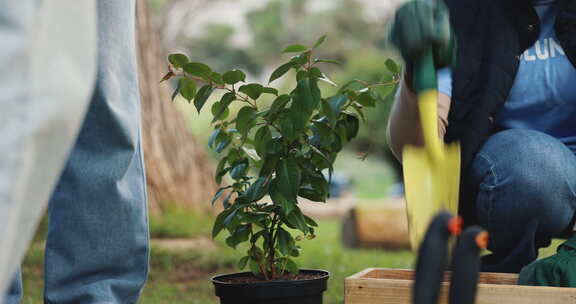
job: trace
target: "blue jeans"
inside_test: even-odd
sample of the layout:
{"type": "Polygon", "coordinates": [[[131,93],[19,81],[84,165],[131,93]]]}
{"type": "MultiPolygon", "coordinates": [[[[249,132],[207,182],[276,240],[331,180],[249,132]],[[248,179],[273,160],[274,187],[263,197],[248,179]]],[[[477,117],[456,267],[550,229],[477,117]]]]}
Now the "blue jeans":
{"type": "Polygon", "coordinates": [[[470,173],[471,182],[480,186],[476,202],[476,209],[479,222],[490,234],[489,249],[494,253],[483,258],[483,271],[498,272],[519,272],[521,268],[537,258],[539,248],[548,246],[552,238],[559,237],[571,231],[576,205],[576,156],[567,146],[555,138],[537,131],[514,129],[500,132],[490,137],[473,161],[470,173]]]}
{"type": "MultiPolygon", "coordinates": [[[[146,196],[146,188],[140,130],[140,113],[135,46],[135,0],[99,0],[97,5],[98,11],[98,69],[97,80],[88,112],[74,147],[49,204],[49,225],[45,255],[45,303],[71,304],[94,303],[136,303],[148,274],[149,241],[146,196]]],[[[19,272],[6,299],[7,304],[18,303],[22,293],[21,280],[19,272]]]]}

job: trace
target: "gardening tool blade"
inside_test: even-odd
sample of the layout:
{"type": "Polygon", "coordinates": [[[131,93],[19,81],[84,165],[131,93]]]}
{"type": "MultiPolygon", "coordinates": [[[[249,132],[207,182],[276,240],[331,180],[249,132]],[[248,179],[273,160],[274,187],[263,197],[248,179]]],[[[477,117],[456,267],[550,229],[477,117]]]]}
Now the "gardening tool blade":
{"type": "Polygon", "coordinates": [[[460,148],[458,143],[445,145],[440,139],[438,133],[436,74],[431,50],[425,54],[415,65],[414,78],[415,89],[418,94],[418,104],[424,141],[424,147],[406,146],[403,151],[403,168],[407,206],[407,211],[410,237],[412,249],[416,250],[423,237],[432,217],[443,209],[453,214],[458,214],[458,197],[460,173],[460,148]]]}

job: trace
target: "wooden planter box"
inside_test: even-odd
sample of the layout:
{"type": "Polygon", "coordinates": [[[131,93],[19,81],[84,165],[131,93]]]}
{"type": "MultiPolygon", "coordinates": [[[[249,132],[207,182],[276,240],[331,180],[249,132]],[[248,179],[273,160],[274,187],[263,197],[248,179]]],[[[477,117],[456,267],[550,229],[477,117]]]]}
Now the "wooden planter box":
{"type": "MultiPolygon", "coordinates": [[[[414,271],[410,270],[375,268],[370,268],[349,277],[345,281],[345,304],[411,304],[411,289],[414,271]]],[[[576,288],[546,287],[520,286],[516,285],[517,275],[511,274],[487,273],[480,273],[476,304],[493,304],[497,303],[514,304],[563,304],[576,303],[576,288]]],[[[439,303],[447,303],[449,272],[446,272],[441,291],[439,303]]]]}

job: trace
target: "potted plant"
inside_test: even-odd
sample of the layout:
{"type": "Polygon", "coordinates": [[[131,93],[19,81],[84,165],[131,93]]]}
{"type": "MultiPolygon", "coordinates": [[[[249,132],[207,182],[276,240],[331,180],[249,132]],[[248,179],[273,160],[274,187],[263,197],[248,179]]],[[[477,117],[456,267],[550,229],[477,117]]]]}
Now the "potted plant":
{"type": "Polygon", "coordinates": [[[366,108],[374,107],[377,102],[393,92],[399,80],[399,68],[391,59],[386,62],[389,71],[381,82],[371,84],[361,80],[352,80],[338,89],[333,96],[323,96],[319,81],[337,87],[319,68],[325,64],[339,64],[335,61],[314,58],[314,51],[326,40],[324,35],[311,47],[296,44],[286,47],[282,53],[296,53],[273,72],[267,84],[246,83],[246,74],[238,69],[219,74],[203,63],[192,62],[183,54],[169,54],[169,72],[163,79],[178,78],[173,98],[179,94],[194,105],[199,113],[215,89],[223,92],[220,100],[211,106],[214,130],[207,144],[221,155],[215,174],[216,183],[221,184],[224,176],[228,176],[231,183],[218,189],[211,204],[221,199],[224,207],[214,222],[212,234],[214,238],[223,232],[227,233],[226,244],[233,248],[245,243],[246,253],[238,262],[239,269],[247,268],[251,271],[213,277],[213,283],[222,303],[321,303],[329,275],[328,271],[299,269],[293,258],[301,255],[299,241],[314,238],[317,223],[301,211],[298,203],[300,197],[315,202],[325,202],[328,197],[333,163],[345,144],[356,136],[366,108]],[[268,85],[291,71],[295,78],[294,87],[284,94],[268,85]],[[236,115],[230,115],[230,106],[235,103],[241,106],[236,115]],[[273,98],[272,102],[263,102],[265,94],[273,98]]]}

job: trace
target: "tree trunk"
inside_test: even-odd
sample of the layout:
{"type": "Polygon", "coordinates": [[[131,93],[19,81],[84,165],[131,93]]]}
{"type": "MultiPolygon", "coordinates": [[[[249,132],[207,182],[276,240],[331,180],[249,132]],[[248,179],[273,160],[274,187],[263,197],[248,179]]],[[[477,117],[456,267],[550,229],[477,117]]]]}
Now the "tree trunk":
{"type": "Polygon", "coordinates": [[[160,78],[167,72],[167,66],[156,30],[152,26],[147,0],[137,0],[137,35],[140,90],[142,107],[143,141],[146,168],[149,204],[152,214],[159,214],[170,205],[174,205],[188,209],[205,210],[210,207],[209,202],[217,187],[213,180],[214,166],[208,160],[206,155],[198,145],[187,128],[186,121],[175,105],[170,100],[170,89],[167,83],[159,83],[160,78]]]}

